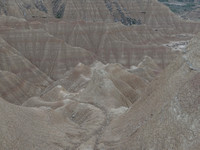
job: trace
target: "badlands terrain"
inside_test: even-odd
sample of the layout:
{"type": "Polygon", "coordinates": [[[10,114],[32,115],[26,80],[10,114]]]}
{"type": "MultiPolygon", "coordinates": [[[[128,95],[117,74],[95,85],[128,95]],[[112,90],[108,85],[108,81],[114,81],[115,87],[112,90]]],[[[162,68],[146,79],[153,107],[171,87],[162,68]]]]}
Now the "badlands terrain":
{"type": "MultiPolygon", "coordinates": [[[[171,8],[156,0],[21,0],[0,0],[0,150],[199,150],[200,144],[200,22],[185,20],[180,16],[171,11],[171,8]]],[[[178,1],[168,1],[168,3],[178,4],[178,1]]],[[[196,16],[191,13],[191,18],[196,16]]],[[[196,0],[195,3],[200,3],[196,0]]]]}
{"type": "Polygon", "coordinates": [[[161,2],[170,8],[171,10],[172,11],[184,19],[189,20],[200,21],[200,0],[159,0],[157,1],[161,2]]]}

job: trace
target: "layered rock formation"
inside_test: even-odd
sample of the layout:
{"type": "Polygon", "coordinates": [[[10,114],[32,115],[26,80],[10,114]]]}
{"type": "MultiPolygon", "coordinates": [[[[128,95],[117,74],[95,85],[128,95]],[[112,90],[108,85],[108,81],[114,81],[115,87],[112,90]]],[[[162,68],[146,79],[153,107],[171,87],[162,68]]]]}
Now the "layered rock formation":
{"type": "Polygon", "coordinates": [[[199,44],[200,34],[189,44],[186,54],[177,58],[174,62],[172,62],[169,66],[157,80],[151,83],[151,89],[148,90],[142,99],[133,105],[130,110],[119,118],[113,121],[107,129],[103,136],[101,147],[105,147],[105,149],[132,149],[133,146],[135,150],[143,149],[169,149],[169,145],[171,149],[194,149],[194,150],[198,149],[199,143],[198,137],[199,135],[199,127],[197,122],[199,121],[199,103],[198,105],[200,91],[199,86],[199,55],[198,57],[199,49],[199,44]]]}
{"type": "Polygon", "coordinates": [[[17,106],[9,103],[2,99],[0,100],[1,106],[1,117],[2,121],[0,125],[1,129],[0,140],[1,148],[6,149],[11,149],[15,148],[20,149],[27,149],[27,145],[31,149],[39,148],[40,149],[81,149],[89,144],[90,147],[97,142],[98,138],[96,137],[101,133],[103,128],[109,121],[125,112],[131,104],[135,102],[141,95],[141,90],[145,88],[146,84],[143,80],[128,72],[127,72],[125,68],[118,64],[104,65],[98,61],[90,67],[82,64],[78,64],[77,67],[66,74],[65,82],[77,82],[78,80],[72,80],[72,76],[76,79],[84,77],[87,82],[84,81],[85,85],[78,90],[77,94],[69,92],[57,83],[62,83],[63,79],[57,81],[44,92],[40,96],[27,98],[31,96],[33,90],[38,88],[32,87],[28,83],[19,80],[15,81],[16,75],[10,73],[11,75],[1,72],[1,86],[9,89],[2,89],[0,90],[10,91],[8,96],[4,96],[6,100],[12,103],[21,105],[23,106],[17,106]],[[19,88],[17,92],[11,87],[14,85],[19,88]],[[12,120],[9,127],[6,125],[8,120],[12,120]],[[23,124],[26,124],[26,129],[23,129],[23,124]],[[3,82],[10,82],[11,86],[3,82]],[[26,98],[26,101],[18,101],[20,100],[26,98]],[[17,85],[23,82],[23,85],[17,85]],[[23,93],[27,93],[24,97],[23,93]],[[12,134],[12,138],[8,137],[12,134]],[[137,86],[133,83],[138,83],[137,86]],[[39,135],[42,138],[38,138],[39,135]]]}
{"type": "Polygon", "coordinates": [[[200,67],[199,49],[200,33],[193,39],[191,38],[199,32],[199,23],[183,21],[172,13],[168,8],[155,0],[143,0],[139,1],[117,0],[84,1],[80,0],[6,0],[0,0],[0,58],[0,149],[5,150],[42,150],[87,150],[91,149],[98,150],[141,150],[145,149],[158,150],[163,149],[190,150],[199,150],[199,128],[200,67]],[[182,47],[176,51],[176,47],[182,47]]]}
{"type": "Polygon", "coordinates": [[[42,72],[28,60],[21,55],[16,49],[12,47],[1,38],[0,39],[0,70],[1,74],[0,95],[6,100],[12,103],[18,104],[22,104],[23,102],[27,100],[27,98],[40,94],[52,81],[52,79],[42,72]]]}
{"type": "MultiPolygon", "coordinates": [[[[184,22],[176,16],[166,7],[154,0],[150,1],[146,1],[144,0],[140,2],[136,1],[99,1],[98,3],[90,1],[82,3],[79,1],[25,1],[20,0],[16,1],[1,2],[10,7],[14,7],[16,11],[22,12],[24,10],[34,13],[32,10],[36,10],[47,15],[46,19],[37,18],[31,17],[31,14],[27,15],[30,17],[19,16],[17,12],[13,13],[9,8],[8,15],[26,18],[28,22],[21,18],[19,22],[15,17],[6,17],[4,16],[1,18],[3,26],[8,26],[16,29],[7,29],[2,32],[5,40],[20,52],[35,65],[52,78],[58,79],[57,75],[62,74],[72,67],[81,62],[85,64],[90,64],[94,61],[93,55],[96,54],[95,59],[105,62],[118,63],[122,64],[128,67],[139,63],[144,55],[147,55],[153,58],[159,66],[163,68],[167,66],[171,60],[175,57],[176,53],[170,51],[168,47],[161,45],[168,43],[173,40],[182,41],[190,39],[195,34],[199,31],[199,24],[190,22],[184,22]],[[55,58],[56,66],[52,64],[54,61],[49,62],[47,59],[51,59],[51,55],[47,54],[45,59],[42,55],[45,53],[49,53],[51,52],[54,56],[57,55],[55,58]],[[62,20],[56,19],[52,19],[52,16],[62,11],[62,20]],[[74,55],[73,64],[68,55],[74,55]],[[31,54],[26,53],[28,47],[31,54]],[[59,49],[56,54],[53,49],[59,49]],[[36,45],[40,40],[44,40],[41,43],[36,45]],[[34,49],[38,49],[37,55],[34,50],[34,49]],[[63,62],[63,59],[71,61],[63,62]],[[141,23],[132,23],[134,22],[138,22],[139,19],[141,23]],[[26,40],[26,43],[19,43],[26,40]],[[27,10],[26,5],[30,5],[27,10]],[[16,22],[16,26],[11,25],[16,22]],[[16,40],[16,36],[21,37],[16,40]],[[67,52],[64,54],[65,48],[67,52]],[[82,53],[78,55],[78,57],[76,53],[82,53]],[[55,47],[55,42],[58,43],[55,47]]],[[[2,8],[7,8],[3,4],[2,8]]]]}
{"type": "MultiPolygon", "coordinates": [[[[22,150],[27,148],[32,149],[80,149],[89,148],[102,150],[103,149],[148,149],[152,148],[157,149],[168,149],[169,147],[173,149],[192,149],[197,150],[199,145],[198,135],[199,107],[198,101],[199,99],[199,64],[199,43],[200,35],[190,42],[185,53],[180,55],[155,79],[150,83],[137,76],[133,73],[128,72],[127,69],[118,64],[111,64],[105,65],[101,63],[97,62],[90,66],[79,64],[72,70],[66,73],[65,78],[55,82],[51,88],[47,88],[45,92],[39,97],[33,97],[24,102],[21,107],[9,103],[2,99],[0,100],[1,114],[1,136],[0,141],[2,149],[10,149],[17,148],[22,150]],[[72,85],[79,81],[85,85],[74,93],[69,92],[58,83],[66,87],[65,82],[69,79],[72,85]],[[11,126],[6,126],[8,121],[11,126]],[[79,80],[84,77],[85,80],[79,80]],[[73,81],[72,77],[77,80],[73,81]],[[26,126],[24,130],[24,123],[26,126]]],[[[151,58],[145,57],[138,67],[148,70],[160,70],[160,68],[155,64],[151,58]]],[[[15,98],[9,97],[15,100],[15,98]]]]}
{"type": "Polygon", "coordinates": [[[130,69],[127,70],[132,73],[133,73],[138,76],[142,78],[146,81],[150,81],[149,82],[153,80],[162,70],[161,69],[154,61],[153,59],[148,56],[145,56],[142,62],[140,63],[136,66],[131,66],[130,69]]]}
{"type": "Polygon", "coordinates": [[[12,27],[12,22],[13,20],[13,23],[16,18],[11,17],[5,21],[4,20],[2,21],[5,25],[1,27],[2,29],[0,33],[4,40],[14,48],[18,50],[20,53],[22,55],[41,70],[49,76],[54,79],[57,79],[64,73],[72,67],[76,65],[77,63],[82,62],[86,64],[91,64],[94,60],[94,55],[84,49],[76,47],[73,47],[67,44],[62,40],[54,37],[42,29],[30,29],[31,25],[29,26],[27,22],[23,20],[23,24],[27,25],[25,29],[24,26],[19,25],[19,28],[17,25],[17,29],[12,27]]]}
{"type": "MultiPolygon", "coordinates": [[[[86,141],[100,126],[104,119],[103,113],[97,108],[88,104],[81,104],[74,102],[69,101],[61,102],[63,106],[59,108],[55,109],[50,109],[43,107],[50,105],[42,103],[43,108],[31,108],[18,106],[10,104],[6,102],[2,99],[0,99],[0,104],[1,110],[0,116],[1,120],[0,128],[1,126],[0,135],[0,143],[1,149],[17,149],[26,150],[27,148],[31,150],[40,149],[56,150],[65,149],[74,149],[79,146],[82,142],[86,141]],[[93,121],[95,120],[95,124],[90,122],[93,121]],[[86,116],[83,118],[83,114],[86,116]]],[[[27,104],[26,106],[31,106],[27,104]]],[[[39,101],[36,102],[39,103],[39,101]]]]}

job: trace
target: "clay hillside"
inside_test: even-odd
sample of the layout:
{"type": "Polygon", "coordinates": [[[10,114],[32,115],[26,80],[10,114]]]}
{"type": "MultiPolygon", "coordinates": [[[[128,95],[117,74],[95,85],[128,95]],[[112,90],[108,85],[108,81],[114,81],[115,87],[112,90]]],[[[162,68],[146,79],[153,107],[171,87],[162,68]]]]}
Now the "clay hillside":
{"type": "Polygon", "coordinates": [[[199,22],[192,18],[196,18],[198,13],[193,13],[198,9],[199,1],[182,1],[130,0],[0,0],[0,150],[199,150],[200,144],[200,28],[199,22]],[[186,15],[191,19],[186,19],[178,13],[173,11],[169,4],[186,6],[182,3],[195,3],[194,9],[186,15]]]}

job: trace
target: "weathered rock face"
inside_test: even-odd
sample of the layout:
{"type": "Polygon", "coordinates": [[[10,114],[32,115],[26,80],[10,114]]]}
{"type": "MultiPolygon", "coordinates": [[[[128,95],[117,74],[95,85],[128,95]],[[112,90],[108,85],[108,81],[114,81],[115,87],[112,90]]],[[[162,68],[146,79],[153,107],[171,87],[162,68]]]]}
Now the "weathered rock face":
{"type": "Polygon", "coordinates": [[[183,57],[181,56],[176,59],[164,72],[158,80],[152,82],[151,89],[147,91],[142,100],[135,103],[129,111],[119,118],[113,121],[107,129],[102,139],[102,144],[99,146],[105,146],[105,149],[110,149],[111,147],[115,149],[131,149],[133,146],[136,150],[141,148],[148,149],[152,148],[155,149],[167,149],[171,148],[180,150],[185,149],[198,149],[199,143],[198,136],[199,138],[199,126],[197,122],[199,122],[199,92],[200,94],[199,83],[200,79],[199,72],[199,58],[197,54],[196,57],[189,57],[200,52],[198,48],[200,36],[199,36],[190,43],[192,44],[188,47],[188,51],[183,57]]]}
{"type": "Polygon", "coordinates": [[[81,48],[75,47],[73,47],[67,44],[61,40],[54,37],[48,34],[48,33],[41,29],[30,29],[32,30],[26,29],[27,30],[21,29],[10,29],[2,31],[1,32],[2,36],[10,45],[16,49],[26,58],[32,63],[49,76],[54,79],[58,79],[63,74],[73,66],[75,66],[78,62],[82,62],[86,64],[91,64],[94,60],[94,55],[87,51],[81,48]]]}
{"type": "Polygon", "coordinates": [[[53,90],[55,87],[56,86],[60,86],[60,85],[64,87],[67,91],[75,93],[80,91],[81,90],[86,87],[90,80],[92,75],[92,71],[90,67],[81,63],[80,63],[72,69],[68,71],[58,80],[57,80],[46,89],[45,90],[43,93],[45,93],[51,89],[53,90]]]}
{"type": "Polygon", "coordinates": [[[28,18],[38,16],[44,17],[48,16],[45,10],[46,10],[44,5],[43,5],[41,0],[33,0],[35,1],[27,0],[15,0],[17,1],[10,0],[4,1],[6,0],[1,0],[0,3],[0,13],[5,15],[19,17],[24,18],[28,18]]]}
{"type": "Polygon", "coordinates": [[[185,22],[176,16],[166,7],[154,0],[116,0],[102,0],[98,1],[86,0],[7,0],[0,0],[0,13],[4,15],[0,17],[0,98],[0,145],[1,150],[28,150],[82,150],[86,149],[109,150],[113,149],[120,150],[135,150],[148,149],[159,150],[164,149],[189,150],[199,150],[199,120],[199,95],[200,63],[199,52],[200,34],[190,42],[187,49],[183,48],[179,52],[171,50],[170,41],[186,43],[199,31],[199,23],[185,22]],[[170,64],[162,73],[162,71],[170,62],[170,64]]]}
{"type": "Polygon", "coordinates": [[[149,56],[145,56],[142,62],[141,62],[136,66],[131,66],[129,70],[128,68],[128,71],[138,76],[143,79],[143,80],[151,82],[149,81],[151,81],[162,71],[160,67],[153,61],[155,60],[152,60],[149,56]]]}
{"type": "MultiPolygon", "coordinates": [[[[35,100],[36,105],[34,106],[43,106],[43,108],[36,108],[21,107],[7,103],[2,99],[0,99],[0,115],[1,121],[0,128],[0,143],[1,149],[15,149],[13,148],[24,150],[28,148],[31,150],[40,149],[56,150],[65,149],[70,149],[68,150],[76,149],[83,142],[88,140],[92,134],[96,132],[104,121],[104,115],[101,110],[91,105],[87,104],[82,104],[68,100],[60,102],[62,107],[55,109],[48,109],[47,106],[57,105],[58,104],[46,103],[43,102],[39,105],[40,101],[37,99],[32,99],[33,103],[35,100]]],[[[25,105],[30,106],[31,102],[30,102],[25,105]]]]}
{"type": "Polygon", "coordinates": [[[63,18],[70,21],[76,21],[80,20],[91,21],[97,21],[120,22],[125,25],[129,25],[136,24],[145,23],[153,25],[164,25],[164,21],[163,23],[160,22],[165,20],[165,26],[170,25],[177,21],[172,13],[165,7],[159,3],[155,0],[148,0],[150,1],[144,0],[140,1],[134,0],[133,1],[123,0],[116,1],[110,0],[106,0],[94,1],[90,0],[86,1],[76,0],[75,1],[69,0],[52,0],[48,1],[44,0],[20,0],[14,1],[10,0],[6,1],[2,0],[0,2],[1,13],[6,15],[11,16],[21,17],[29,19],[32,17],[48,17],[63,18]]]}
{"type": "Polygon", "coordinates": [[[111,18],[103,0],[98,2],[90,1],[85,1],[84,3],[78,0],[79,1],[75,1],[67,0],[69,1],[63,0],[52,0],[48,1],[38,0],[20,0],[14,1],[10,0],[6,1],[2,0],[0,2],[0,10],[1,14],[3,14],[11,16],[22,17],[28,19],[33,18],[31,17],[37,18],[41,18],[41,17],[45,18],[47,17],[64,18],[73,20],[88,19],[94,20],[101,19],[106,20],[109,15],[111,18]]]}
{"type": "MultiPolygon", "coordinates": [[[[137,64],[141,61],[143,56],[147,55],[153,58],[159,66],[163,68],[168,65],[173,57],[174,53],[171,53],[167,47],[161,45],[173,40],[186,40],[191,38],[190,35],[199,32],[199,23],[184,22],[178,17],[173,14],[168,8],[155,0],[131,1],[118,1],[106,0],[103,7],[103,1],[96,3],[89,1],[85,3],[80,3],[80,1],[66,2],[66,6],[71,8],[65,9],[67,15],[71,16],[72,18],[64,15],[62,21],[54,20],[48,20],[45,24],[45,30],[56,37],[62,39],[67,43],[73,46],[81,47],[96,54],[98,59],[101,61],[113,63],[119,63],[129,67],[137,64]],[[113,17],[112,21],[105,21],[103,15],[90,16],[94,15],[92,8],[103,8],[106,7],[109,12],[109,16],[113,17]],[[136,20],[142,20],[140,25],[125,26],[122,24],[130,25],[131,19],[132,18],[136,20]],[[128,17],[130,21],[126,21],[128,17]],[[88,3],[92,6],[87,6],[88,3]],[[74,13],[74,16],[69,14],[74,13]],[[68,6],[67,3],[71,3],[68,6]]],[[[94,12],[99,14],[99,10],[94,12]]],[[[103,13],[108,11],[103,11],[105,9],[102,9],[103,13]]]]}
{"type": "MultiPolygon", "coordinates": [[[[98,62],[89,67],[82,64],[78,64],[75,69],[66,73],[65,83],[68,80],[72,82],[72,76],[76,79],[83,78],[88,81],[86,89],[76,94],[68,92],[60,85],[52,87],[40,96],[42,97],[34,97],[28,98],[32,95],[30,89],[36,89],[26,82],[15,80],[17,77],[7,74],[1,74],[2,77],[0,81],[1,85],[6,87],[5,91],[11,91],[13,88],[9,86],[15,85],[20,87],[23,89],[15,94],[7,93],[11,95],[7,101],[17,104],[22,104],[23,107],[9,104],[2,99],[0,101],[2,109],[1,110],[0,116],[3,121],[1,123],[1,134],[4,138],[0,137],[1,145],[3,149],[9,149],[18,148],[23,150],[29,147],[29,149],[35,149],[35,145],[40,149],[73,149],[85,147],[85,146],[94,147],[97,140],[96,136],[102,132],[102,130],[109,120],[114,118],[125,112],[130,104],[134,102],[131,98],[137,98],[138,93],[137,92],[146,86],[144,82],[137,77],[131,76],[135,78],[134,81],[138,80],[141,84],[137,87],[131,83],[125,78],[132,75],[124,70],[122,66],[116,64],[110,65],[104,65],[98,62]],[[106,78],[101,78],[99,73],[103,71],[106,73],[106,78]],[[11,124],[15,124],[11,127],[6,125],[8,120],[12,120],[11,124]],[[17,101],[17,97],[21,98],[22,97],[28,99],[25,101],[17,101]],[[94,104],[87,104],[92,99],[93,94],[97,94],[92,102],[94,104]],[[101,97],[106,99],[102,102],[98,101],[101,97]],[[16,144],[12,144],[15,140],[15,138],[19,138],[16,144]],[[26,129],[23,129],[23,124],[26,124],[26,129]],[[2,83],[9,82],[10,81],[11,85],[2,83]],[[23,137],[19,137],[20,133],[24,135],[23,137]],[[8,136],[6,135],[12,135],[12,139],[8,136]],[[23,86],[19,86],[20,83],[23,83],[23,86]],[[118,75],[116,70],[120,70],[118,75]],[[100,83],[104,80],[105,84],[100,83]],[[93,92],[89,90],[94,88],[93,92]],[[90,99],[85,99],[86,97],[90,97],[90,99]],[[132,95],[134,91],[136,95],[132,95]],[[12,132],[14,128],[16,132],[12,132]],[[29,141],[29,145],[25,143],[29,141]],[[112,110],[111,108],[107,106],[112,106],[112,110]],[[101,87],[99,89],[99,83],[101,87]],[[23,95],[25,92],[27,95],[23,95]],[[117,100],[113,99],[117,97],[117,100]],[[125,105],[127,107],[121,107],[125,105]],[[39,135],[41,138],[37,138],[39,135]],[[46,135],[49,138],[45,138],[46,135]],[[42,138],[43,142],[40,142],[42,138]],[[10,100],[15,100],[14,102],[10,100]],[[34,126],[32,125],[36,122],[34,126]],[[5,117],[8,112],[8,115],[5,117]]],[[[62,83],[61,79],[58,83],[62,83]]]]}
{"type": "MultiPolygon", "coordinates": [[[[19,101],[23,103],[21,107],[10,104],[2,99],[0,101],[1,112],[0,135],[0,144],[3,149],[11,149],[16,148],[24,150],[28,147],[33,150],[36,146],[40,149],[80,149],[84,148],[109,149],[130,149],[134,148],[139,150],[142,148],[148,149],[152,148],[157,149],[166,149],[171,148],[180,150],[185,149],[191,149],[198,150],[199,142],[199,95],[200,91],[199,86],[199,48],[199,43],[200,35],[191,41],[184,55],[181,55],[174,60],[158,78],[147,84],[143,79],[127,71],[127,69],[118,64],[111,64],[105,65],[101,63],[97,62],[90,66],[79,64],[73,69],[66,73],[63,78],[57,81],[40,96],[31,98],[26,101],[19,101]],[[74,84],[79,80],[80,86],[83,82],[82,90],[77,90],[77,93],[70,93],[58,84],[62,84],[67,87],[67,80],[71,80],[71,85],[78,85],[74,84]],[[15,143],[16,137],[19,141],[15,144],[10,143],[15,143]],[[26,128],[22,127],[26,123],[26,128]],[[22,133],[24,137],[19,137],[22,133]],[[6,125],[9,121],[10,126],[6,125]]],[[[147,57],[137,66],[149,72],[160,69],[151,58],[147,57]]],[[[13,81],[10,83],[15,83],[12,76],[1,71],[1,76],[9,78],[8,80],[2,79],[0,83],[7,81],[13,81]]],[[[35,89],[25,82],[25,89],[35,89]]],[[[16,101],[15,95],[9,99],[16,101]]]]}
{"type": "Polygon", "coordinates": [[[27,98],[40,94],[52,81],[47,75],[42,72],[29,61],[20,54],[17,50],[12,47],[1,38],[0,39],[0,69],[1,73],[0,90],[0,95],[6,100],[12,103],[19,104],[21,104],[28,99],[27,98]]]}
{"type": "Polygon", "coordinates": [[[28,23],[25,19],[21,18],[17,18],[12,16],[0,16],[0,24],[1,30],[4,28],[8,27],[12,28],[21,29],[27,29],[29,28],[28,23]]]}
{"type": "Polygon", "coordinates": [[[35,96],[33,95],[37,95],[42,91],[40,90],[42,89],[38,88],[29,82],[25,80],[19,78],[19,77],[12,73],[4,71],[0,71],[0,84],[1,82],[0,89],[0,96],[4,98],[11,103],[17,104],[19,105],[23,103],[25,101],[30,97],[35,96]]]}
{"type": "Polygon", "coordinates": [[[167,28],[172,26],[180,22],[180,19],[173,14],[169,9],[160,3],[155,0],[143,0],[139,1],[135,0],[130,1],[128,0],[120,0],[116,1],[110,0],[102,0],[98,1],[86,0],[88,1],[74,0],[75,1],[69,0],[18,0],[15,1],[9,0],[6,1],[2,0],[0,2],[0,13],[5,15],[19,17],[28,19],[35,18],[63,18],[68,21],[78,21],[83,20],[81,21],[98,22],[120,22],[125,25],[147,24],[155,28],[163,28],[163,27],[167,28]]]}
{"type": "MultiPolygon", "coordinates": [[[[163,68],[167,66],[171,60],[175,57],[176,53],[175,52],[171,52],[169,48],[162,45],[162,44],[170,42],[172,40],[187,40],[191,38],[188,34],[196,34],[199,30],[199,24],[195,23],[187,23],[182,21],[176,16],[166,7],[154,0],[148,1],[144,0],[140,2],[136,1],[103,1],[96,2],[90,1],[84,2],[78,1],[64,1],[60,0],[46,1],[38,1],[20,0],[12,2],[8,1],[6,5],[10,7],[9,3],[14,3],[12,7],[16,6],[16,10],[30,10],[26,13],[34,13],[33,9],[48,15],[46,19],[30,18],[25,18],[31,22],[23,20],[15,27],[11,25],[14,19],[4,22],[5,25],[9,24],[9,27],[16,28],[20,28],[19,24],[27,24],[22,26],[30,29],[24,31],[20,30],[4,31],[4,38],[8,38],[6,41],[18,50],[24,55],[29,55],[28,59],[48,75],[57,80],[60,76],[54,74],[62,73],[74,66],[80,61],[85,64],[89,64],[93,62],[91,55],[95,54],[98,60],[108,63],[119,63],[129,67],[138,64],[142,59],[145,54],[153,58],[159,66],[163,68]],[[47,44],[53,49],[58,49],[59,53],[53,55],[58,55],[59,58],[55,58],[55,60],[51,62],[47,61],[47,58],[43,58],[42,54],[38,57],[33,51],[32,54],[24,54],[26,50],[24,43],[18,44],[26,39],[22,38],[26,38],[28,48],[32,49],[36,48],[43,53],[47,51],[47,44]],[[62,20],[50,18],[54,15],[62,16],[62,20]],[[75,58],[72,62],[68,56],[70,52],[75,58]],[[57,62],[54,68],[45,65],[51,65],[55,61],[57,62]],[[45,40],[45,41],[37,44],[40,49],[35,46],[38,41],[45,40]],[[63,59],[70,60],[66,65],[63,61],[63,59]],[[12,34],[22,37],[15,40],[16,36],[12,36],[12,34]],[[80,47],[88,51],[86,51],[75,48],[73,47],[80,47]],[[68,54],[64,54],[65,48],[69,52],[68,54]],[[76,57],[77,53],[81,53],[82,54],[76,57]],[[24,7],[30,4],[30,7],[26,8],[24,7]],[[54,36],[56,37],[51,37],[49,33],[54,36]],[[43,32],[43,35],[37,35],[43,32]],[[138,20],[142,23],[139,25],[138,20]],[[133,25],[135,21],[137,25],[133,25]],[[40,50],[42,46],[44,50],[40,50]],[[43,60],[35,60],[39,58],[43,60]],[[55,47],[55,42],[58,43],[55,47]],[[14,39],[16,42],[12,43],[14,39]],[[182,34],[178,36],[177,34],[182,34]]],[[[47,54],[48,59],[52,59],[50,54],[47,54]]]]}
{"type": "Polygon", "coordinates": [[[138,99],[147,85],[146,81],[135,75],[126,71],[126,68],[118,64],[109,64],[105,65],[99,62],[95,62],[93,65],[89,66],[84,65],[80,63],[73,69],[69,71],[60,79],[54,82],[47,88],[45,90],[41,96],[47,100],[49,96],[50,101],[57,99],[62,98],[70,98],[75,99],[79,101],[87,103],[91,103],[107,109],[111,107],[116,108],[123,106],[128,107],[138,99]],[[63,92],[63,88],[67,89],[66,95],[63,92]]]}
{"type": "Polygon", "coordinates": [[[85,22],[64,22],[66,21],[54,22],[53,21],[46,23],[45,28],[49,33],[63,40],[67,43],[73,46],[81,47],[95,54],[99,60],[104,61],[102,62],[119,63],[128,66],[135,65],[139,63],[142,59],[144,55],[148,55],[152,57],[161,67],[165,67],[170,61],[171,58],[172,60],[177,53],[171,52],[169,48],[161,45],[169,40],[159,32],[155,31],[145,26],[135,26],[127,27],[120,24],[119,23],[113,24],[85,22]]]}

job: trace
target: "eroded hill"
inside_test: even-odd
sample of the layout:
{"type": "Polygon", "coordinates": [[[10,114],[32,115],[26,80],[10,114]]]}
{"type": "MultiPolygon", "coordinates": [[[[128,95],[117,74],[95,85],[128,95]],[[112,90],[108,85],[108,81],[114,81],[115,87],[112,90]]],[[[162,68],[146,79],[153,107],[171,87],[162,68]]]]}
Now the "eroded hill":
{"type": "Polygon", "coordinates": [[[199,46],[200,40],[200,24],[196,22],[185,21],[171,12],[169,8],[163,5],[156,0],[101,0],[97,1],[67,0],[0,0],[0,121],[0,149],[5,150],[87,150],[140,150],[147,149],[156,150],[161,149],[166,150],[170,149],[179,150],[198,150],[200,145],[199,136],[199,126],[200,70],[199,46]]]}

